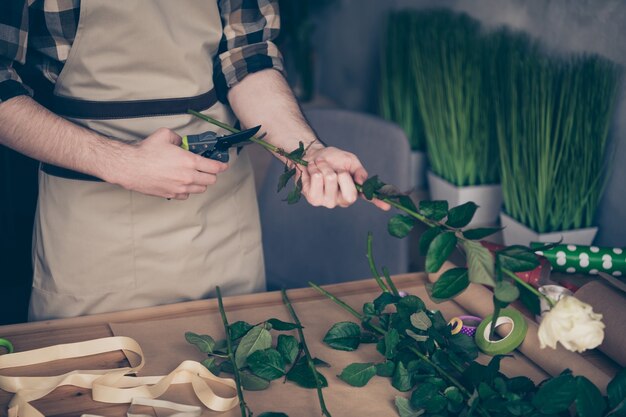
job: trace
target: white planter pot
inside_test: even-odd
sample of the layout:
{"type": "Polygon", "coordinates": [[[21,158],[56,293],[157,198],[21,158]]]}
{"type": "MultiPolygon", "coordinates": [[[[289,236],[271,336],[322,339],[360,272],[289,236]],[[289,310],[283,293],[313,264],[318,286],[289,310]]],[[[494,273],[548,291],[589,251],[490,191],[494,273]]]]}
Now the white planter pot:
{"type": "Polygon", "coordinates": [[[447,200],[451,208],[471,201],[475,203],[479,206],[469,226],[492,226],[496,224],[501,208],[503,200],[501,187],[499,184],[493,185],[489,185],[458,187],[443,179],[429,170],[427,176],[431,200],[447,200]]]}
{"type": "Polygon", "coordinates": [[[425,182],[426,170],[427,164],[427,160],[425,152],[421,151],[411,151],[410,158],[410,175],[411,181],[409,185],[411,189],[419,190],[424,188],[425,182]]]}
{"type": "Polygon", "coordinates": [[[598,227],[571,230],[559,232],[543,233],[538,233],[513,219],[505,213],[500,213],[501,226],[504,228],[502,232],[505,245],[520,245],[529,246],[531,242],[543,242],[548,243],[562,241],[563,243],[583,245],[591,245],[598,230],[598,227]]]}

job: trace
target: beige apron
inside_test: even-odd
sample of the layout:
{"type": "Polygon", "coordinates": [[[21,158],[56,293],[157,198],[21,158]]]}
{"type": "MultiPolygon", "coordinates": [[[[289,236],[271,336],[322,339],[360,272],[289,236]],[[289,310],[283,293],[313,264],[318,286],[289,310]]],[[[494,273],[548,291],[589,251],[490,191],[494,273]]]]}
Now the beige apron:
{"type": "MultiPolygon", "coordinates": [[[[35,223],[33,255],[34,279],[29,314],[30,320],[76,316],[178,302],[210,296],[218,284],[226,295],[264,290],[265,286],[258,211],[250,162],[244,151],[238,156],[233,149],[228,170],[203,194],[190,196],[186,201],[167,200],[130,191],[108,183],[63,178],[40,172],[39,199],[35,223]]],[[[213,89],[213,62],[223,31],[216,0],[82,0],[77,35],[64,68],[55,85],[55,95],[98,102],[172,99],[198,96],[213,89]]],[[[105,135],[125,140],[143,139],[160,127],[167,127],[182,135],[198,133],[216,128],[185,114],[109,119],[69,119],[105,135]]],[[[227,123],[235,121],[229,109],[219,102],[202,112],[227,123]]]]}

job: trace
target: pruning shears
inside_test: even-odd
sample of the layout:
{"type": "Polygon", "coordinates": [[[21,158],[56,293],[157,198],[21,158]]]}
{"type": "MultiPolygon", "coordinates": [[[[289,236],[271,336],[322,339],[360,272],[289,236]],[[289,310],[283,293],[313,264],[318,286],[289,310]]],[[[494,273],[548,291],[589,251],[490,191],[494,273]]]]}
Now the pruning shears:
{"type": "Polygon", "coordinates": [[[9,340],[2,338],[0,338],[0,347],[4,347],[5,348],[7,352],[5,353],[13,353],[14,349],[13,345],[12,344],[9,340]]]}
{"type": "Polygon", "coordinates": [[[260,129],[261,125],[232,134],[222,136],[218,136],[216,132],[210,131],[194,135],[187,135],[182,138],[182,148],[189,151],[207,158],[223,162],[229,162],[229,149],[234,146],[241,147],[253,143],[248,139],[252,138],[260,129]]]}

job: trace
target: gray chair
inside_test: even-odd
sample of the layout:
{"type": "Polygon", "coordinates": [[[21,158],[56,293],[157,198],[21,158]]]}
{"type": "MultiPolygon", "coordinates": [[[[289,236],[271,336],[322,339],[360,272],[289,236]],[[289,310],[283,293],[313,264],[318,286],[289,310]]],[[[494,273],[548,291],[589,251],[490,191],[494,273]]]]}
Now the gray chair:
{"type": "MultiPolygon", "coordinates": [[[[372,277],[366,257],[367,232],[372,231],[374,238],[374,254],[378,267],[387,266],[392,274],[408,272],[409,258],[409,240],[394,238],[387,233],[387,223],[392,214],[378,209],[372,204],[362,200],[347,208],[329,209],[311,206],[303,199],[295,205],[289,205],[284,201],[286,193],[277,194],[276,189],[278,179],[283,170],[283,165],[274,157],[259,192],[259,199],[268,289],[305,287],[308,281],[324,284],[372,277]]],[[[361,160],[371,176],[376,174],[385,182],[396,185],[400,190],[407,190],[410,184],[409,171],[409,159],[410,149],[404,132],[395,125],[373,116],[349,111],[333,109],[314,109],[306,112],[306,117],[321,139],[330,145],[355,153],[361,160]]]]}

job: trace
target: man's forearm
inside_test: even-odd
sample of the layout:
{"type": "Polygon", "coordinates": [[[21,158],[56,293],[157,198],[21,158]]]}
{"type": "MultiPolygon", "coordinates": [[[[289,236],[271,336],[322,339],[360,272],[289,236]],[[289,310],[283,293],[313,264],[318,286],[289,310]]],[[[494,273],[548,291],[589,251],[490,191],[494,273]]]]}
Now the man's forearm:
{"type": "Polygon", "coordinates": [[[28,97],[16,97],[0,104],[0,143],[38,160],[92,175],[127,189],[151,195],[168,198],[185,199],[191,194],[201,193],[217,181],[217,174],[228,168],[226,164],[208,159],[184,150],[180,147],[181,137],[170,129],[160,128],[146,138],[136,142],[128,143],[105,137],[63,119],[50,112],[28,97]]]}
{"type": "Polygon", "coordinates": [[[294,96],[284,77],[277,70],[269,69],[258,72],[249,75],[231,89],[228,97],[233,110],[242,124],[246,127],[250,127],[261,124],[263,132],[267,133],[266,140],[271,144],[289,151],[297,148],[300,140],[306,145],[317,140],[317,137],[306,121],[294,96]]]}
{"type": "Polygon", "coordinates": [[[121,157],[128,145],[115,141],[110,140],[92,131],[76,125],[53,114],[30,98],[25,96],[19,96],[0,104],[0,143],[37,160],[53,164],[99,177],[108,180],[112,169],[113,161],[117,158],[121,157]]]}

